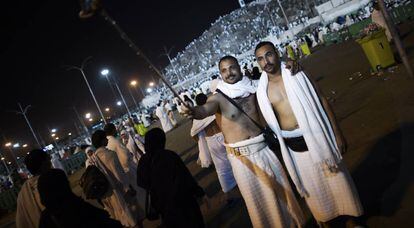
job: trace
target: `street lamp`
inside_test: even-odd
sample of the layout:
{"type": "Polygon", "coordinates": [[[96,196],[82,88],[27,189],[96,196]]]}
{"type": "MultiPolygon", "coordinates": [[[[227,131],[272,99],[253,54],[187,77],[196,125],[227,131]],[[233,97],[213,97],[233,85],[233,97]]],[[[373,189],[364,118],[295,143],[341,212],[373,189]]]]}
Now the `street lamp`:
{"type": "MultiPolygon", "coordinates": [[[[132,117],[131,113],[129,109],[122,93],[118,85],[114,79],[113,82],[114,80],[114,84],[116,88],[117,89],[123,103],[127,111],[129,116],[132,117]]],[[[101,75],[107,78],[107,79],[110,84],[109,78],[108,76],[110,72],[109,71],[108,69],[104,69],[101,71],[101,75]]],[[[121,104],[122,106],[122,103],[121,104]]]]}
{"type": "Polygon", "coordinates": [[[92,122],[94,120],[91,118],[90,117],[89,122],[92,122]]]}
{"type": "Polygon", "coordinates": [[[85,65],[90,58],[90,57],[86,59],[85,59],[82,64],[81,67],[73,66],[71,66],[67,69],[70,70],[75,69],[80,71],[83,77],[91,95],[101,116],[102,117],[105,124],[106,124],[106,121],[98,103],[94,94],[91,88],[84,72],[84,69],[85,65]]]}
{"type": "Polygon", "coordinates": [[[105,108],[105,111],[108,112],[110,111],[110,108],[106,107],[108,108],[105,108]]]}
{"type": "Polygon", "coordinates": [[[86,113],[85,116],[86,120],[87,119],[91,118],[91,113],[86,113]]]}
{"type": "MultiPolygon", "coordinates": [[[[134,87],[136,93],[138,94],[138,90],[137,88],[138,82],[136,80],[132,80],[130,83],[131,86],[134,87]]],[[[142,88],[141,86],[138,86],[141,92],[143,98],[145,97],[145,93],[142,88]]],[[[135,100],[133,97],[134,102],[137,107],[138,110],[139,108],[139,107],[135,101],[135,100]]],[[[133,96],[131,90],[129,90],[129,91],[131,95],[132,98],[133,96]]]]}
{"type": "Polygon", "coordinates": [[[54,128],[50,131],[53,133],[56,133],[57,131],[58,130],[54,128]]]}
{"type": "Polygon", "coordinates": [[[73,134],[70,132],[69,131],[68,136],[71,136],[73,134]]]}
{"type": "Polygon", "coordinates": [[[151,93],[153,91],[152,88],[148,88],[146,89],[147,93],[151,93]]]}
{"type": "Polygon", "coordinates": [[[107,76],[109,74],[109,70],[107,69],[103,69],[101,72],[102,75],[107,76]]]}
{"type": "Polygon", "coordinates": [[[13,148],[19,148],[20,146],[20,144],[19,143],[15,143],[13,146],[13,148]]]}
{"type": "Polygon", "coordinates": [[[117,104],[119,106],[123,105],[122,104],[122,102],[121,101],[117,101],[116,105],[117,104]]]}
{"type": "MultiPolygon", "coordinates": [[[[133,93],[132,93],[130,88],[128,88],[128,90],[133,101],[135,105],[137,110],[139,109],[139,107],[134,97],[133,93]]],[[[138,83],[136,82],[138,81],[134,80],[130,82],[131,87],[134,87],[136,92],[137,93],[138,93],[137,88],[138,87],[136,87],[138,83]]],[[[140,87],[143,97],[145,97],[144,93],[142,92],[142,88],[140,87]]]]}
{"type": "Polygon", "coordinates": [[[9,142],[4,145],[7,147],[9,147],[13,145],[11,144],[13,143],[9,142]]]}
{"type": "Polygon", "coordinates": [[[154,82],[150,82],[149,85],[151,87],[153,87],[155,85],[154,82]]]}
{"type": "Polygon", "coordinates": [[[53,137],[55,137],[57,135],[54,133],[50,135],[53,137]]]}
{"type": "Polygon", "coordinates": [[[23,144],[22,147],[25,148],[29,145],[27,144],[23,144]]]}

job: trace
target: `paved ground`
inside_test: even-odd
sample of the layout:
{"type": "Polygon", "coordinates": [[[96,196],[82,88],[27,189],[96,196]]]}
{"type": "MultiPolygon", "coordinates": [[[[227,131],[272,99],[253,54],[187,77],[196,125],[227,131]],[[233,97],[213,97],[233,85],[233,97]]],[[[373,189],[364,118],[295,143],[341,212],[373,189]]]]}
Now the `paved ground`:
{"type": "MultiPolygon", "coordinates": [[[[414,80],[407,78],[404,68],[400,65],[391,68],[380,75],[372,75],[369,71],[369,65],[360,47],[353,40],[345,43],[322,48],[301,62],[310,76],[317,80],[323,91],[330,101],[334,109],[349,145],[348,151],[345,155],[345,161],[352,173],[363,203],[366,213],[362,220],[370,227],[414,227],[414,186],[413,181],[414,175],[414,146],[412,142],[414,138],[414,80]]],[[[178,152],[187,165],[193,175],[211,198],[211,209],[201,207],[208,227],[247,227],[251,226],[243,201],[239,201],[236,205],[230,208],[225,206],[223,195],[220,188],[214,168],[202,169],[196,164],[198,150],[196,145],[189,135],[190,121],[181,119],[179,127],[167,134],[167,148],[178,152]]],[[[405,36],[405,41],[412,64],[414,61],[414,33],[405,36]]],[[[81,192],[77,182],[82,172],[82,170],[69,177],[76,193],[81,192]]],[[[0,227],[14,227],[9,214],[8,219],[4,218],[0,221],[0,227]]],[[[413,24],[407,24],[401,27],[403,31],[411,31],[413,24]]],[[[145,221],[146,227],[156,227],[158,223],[145,221]]]]}

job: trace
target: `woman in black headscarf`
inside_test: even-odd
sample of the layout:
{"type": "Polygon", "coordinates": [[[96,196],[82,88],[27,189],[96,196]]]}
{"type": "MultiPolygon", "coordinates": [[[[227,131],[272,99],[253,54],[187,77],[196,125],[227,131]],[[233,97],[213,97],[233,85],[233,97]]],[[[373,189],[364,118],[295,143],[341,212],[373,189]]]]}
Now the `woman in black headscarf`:
{"type": "Polygon", "coordinates": [[[41,201],[46,209],[42,211],[39,226],[41,228],[52,228],[93,227],[123,227],[118,221],[109,218],[109,214],[103,210],[95,207],[84,201],[73,193],[71,189],[67,178],[64,172],[59,169],[51,169],[39,177],[38,184],[38,188],[41,201]]]}
{"type": "Polygon", "coordinates": [[[145,149],[146,153],[140,160],[138,167],[137,181],[138,185],[150,191],[151,193],[152,206],[160,213],[162,220],[164,226],[170,228],[191,228],[204,227],[203,218],[197,200],[202,198],[206,195],[203,190],[197,183],[179,156],[174,152],[165,149],[166,137],[164,131],[158,128],[154,128],[145,134],[145,149]]]}

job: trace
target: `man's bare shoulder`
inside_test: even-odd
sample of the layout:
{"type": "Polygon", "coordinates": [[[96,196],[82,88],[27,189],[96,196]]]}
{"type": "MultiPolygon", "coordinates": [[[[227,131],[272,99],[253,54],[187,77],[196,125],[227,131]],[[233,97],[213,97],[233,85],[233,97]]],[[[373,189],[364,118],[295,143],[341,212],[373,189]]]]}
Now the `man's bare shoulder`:
{"type": "Polygon", "coordinates": [[[210,95],[207,100],[207,102],[215,102],[220,103],[225,99],[223,95],[219,93],[215,93],[215,94],[210,95]]]}

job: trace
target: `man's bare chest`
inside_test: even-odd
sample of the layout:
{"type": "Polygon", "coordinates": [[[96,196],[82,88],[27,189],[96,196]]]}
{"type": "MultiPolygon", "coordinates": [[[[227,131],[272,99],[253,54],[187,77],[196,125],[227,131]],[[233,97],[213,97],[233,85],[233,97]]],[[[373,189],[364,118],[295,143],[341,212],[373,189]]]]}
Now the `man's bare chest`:
{"type": "Polygon", "coordinates": [[[269,100],[272,104],[274,106],[278,106],[278,105],[289,101],[287,97],[285,88],[284,87],[283,83],[271,83],[269,82],[268,86],[268,90],[267,92],[269,100]]]}
{"type": "MultiPolygon", "coordinates": [[[[256,111],[255,95],[252,95],[246,98],[233,99],[241,109],[253,118],[255,118],[257,110],[256,111]]],[[[230,120],[235,121],[239,120],[242,116],[243,120],[246,116],[234,105],[230,102],[226,101],[223,106],[223,113],[226,118],[230,120]]]]}

